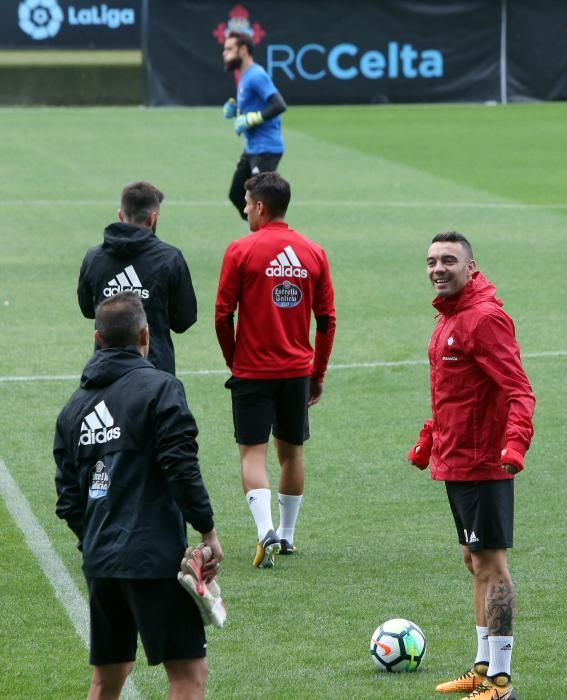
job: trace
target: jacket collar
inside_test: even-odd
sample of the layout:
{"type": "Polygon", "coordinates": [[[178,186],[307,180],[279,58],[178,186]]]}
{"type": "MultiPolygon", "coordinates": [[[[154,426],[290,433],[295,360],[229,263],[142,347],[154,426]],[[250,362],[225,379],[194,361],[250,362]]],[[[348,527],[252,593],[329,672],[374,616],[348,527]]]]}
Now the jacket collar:
{"type": "Polygon", "coordinates": [[[495,296],[496,288],[480,271],[476,271],[464,287],[456,294],[449,297],[444,297],[438,296],[433,300],[432,304],[439,313],[445,316],[450,316],[457,312],[483,302],[491,302],[502,308],[503,302],[495,296]]]}

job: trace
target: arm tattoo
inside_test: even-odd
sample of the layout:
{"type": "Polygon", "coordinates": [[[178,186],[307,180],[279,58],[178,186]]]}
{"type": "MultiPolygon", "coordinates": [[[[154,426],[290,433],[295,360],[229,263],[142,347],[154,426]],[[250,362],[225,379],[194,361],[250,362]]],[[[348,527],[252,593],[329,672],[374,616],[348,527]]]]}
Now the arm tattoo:
{"type": "Polygon", "coordinates": [[[489,587],[486,600],[486,606],[487,624],[489,628],[489,634],[492,636],[511,636],[516,607],[516,598],[514,589],[512,584],[509,585],[504,583],[502,578],[498,583],[489,587]]]}

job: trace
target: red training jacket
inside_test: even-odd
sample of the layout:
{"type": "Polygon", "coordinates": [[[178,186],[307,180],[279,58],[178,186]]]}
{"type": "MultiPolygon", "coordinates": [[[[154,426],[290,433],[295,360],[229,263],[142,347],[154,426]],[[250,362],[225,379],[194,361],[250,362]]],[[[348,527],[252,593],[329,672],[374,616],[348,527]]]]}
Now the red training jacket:
{"type": "Polygon", "coordinates": [[[502,302],[495,297],[495,288],[480,272],[476,272],[460,293],[448,298],[437,297],[433,302],[441,317],[433,333],[429,346],[431,397],[433,418],[430,424],[432,431],[431,473],[433,479],[455,481],[482,480],[499,480],[513,477],[500,470],[502,463],[512,463],[521,468],[533,434],[532,416],[536,400],[522,366],[513,321],[502,309],[502,302]],[[516,458],[507,460],[500,455],[505,447],[516,458]]]}
{"type": "Polygon", "coordinates": [[[285,222],[270,222],[254,232],[229,244],[223,260],[216,303],[215,324],[218,339],[227,364],[234,376],[242,378],[265,379],[311,376],[322,383],[333,344],[336,320],[333,288],[326,254],[321,247],[288,227],[285,222]],[[315,337],[315,354],[310,343],[309,332],[312,311],[317,319],[317,331],[315,337]],[[233,315],[238,306],[238,319],[235,339],[233,323],[233,315]]]}

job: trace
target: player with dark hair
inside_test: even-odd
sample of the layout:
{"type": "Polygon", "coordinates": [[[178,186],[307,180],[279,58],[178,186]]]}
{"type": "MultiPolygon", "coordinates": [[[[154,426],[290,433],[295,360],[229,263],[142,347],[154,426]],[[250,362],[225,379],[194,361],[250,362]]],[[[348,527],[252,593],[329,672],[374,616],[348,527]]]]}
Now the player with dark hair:
{"type": "Polygon", "coordinates": [[[223,60],[226,71],[240,71],[236,100],[232,98],[227,101],[223,108],[224,118],[234,119],[234,128],[237,135],[244,134],[245,148],[237,164],[229,192],[229,197],[241,216],[245,219],[244,184],[247,179],[262,172],[275,171],[284,151],[280,115],[287,109],[287,105],[268,74],[253,58],[253,42],[249,35],[232,31],[225,38],[223,50],[223,60]]]}
{"type": "Polygon", "coordinates": [[[140,296],[146,311],[152,338],[149,359],[156,367],[175,374],[175,356],[170,332],[183,333],[197,321],[197,303],[188,266],[180,250],[160,240],[156,235],[157,223],[164,195],[159,189],[144,180],[128,184],[123,190],[118,215],[119,221],[108,226],[104,232],[104,242],[88,250],[81,266],[77,292],[80,309],[86,318],[94,318],[96,306],[102,301],[122,291],[132,291],[140,296]]]}
{"type": "Polygon", "coordinates": [[[201,569],[205,582],[217,575],[223,552],[214,527],[213,513],[197,460],[197,427],[188,407],[182,384],[170,374],[157,369],[148,361],[149,330],[143,306],[137,294],[126,291],[103,301],[96,309],[95,324],[96,351],[83,371],[80,388],[75,391],[57,419],[54,447],[56,465],[57,515],[65,520],[78,539],[89,593],[90,613],[90,662],[94,667],[88,700],[117,700],[135,659],[139,632],[150,665],[164,664],[169,683],[169,698],[203,698],[207,676],[206,639],[199,609],[179,584],[176,576],[187,545],[186,522],[199,532],[211,556],[201,569]]]}
{"type": "Polygon", "coordinates": [[[267,172],[245,182],[246,213],[252,233],[229,244],[223,260],[216,303],[215,327],[222,352],[232,375],[225,386],[231,390],[235,436],[240,452],[242,482],[247,501],[256,524],[258,540],[253,566],[270,569],[274,564],[274,553],[290,554],[294,552],[294,532],[304,490],[303,442],[309,437],[308,407],[320,401],[323,390],[323,381],[334,340],[335,322],[334,293],[326,254],[320,246],[291,229],[283,219],[290,200],[290,186],[279,174],[267,172]],[[275,533],[271,511],[271,494],[267,471],[267,455],[270,432],[272,432],[281,469],[279,488],[280,525],[275,533]],[[315,352],[311,346],[309,335],[312,312],[316,317],[315,352]],[[238,321],[235,338],[234,313],[238,308],[238,321]]]}
{"type": "Polygon", "coordinates": [[[508,567],[507,550],[513,543],[514,475],[523,469],[525,456],[533,434],[532,418],[535,399],[522,365],[513,322],[502,309],[502,303],[495,295],[495,287],[477,270],[470,243],[461,233],[447,232],[434,237],[427,253],[427,273],[436,294],[433,304],[440,317],[429,344],[432,418],[425,423],[418,440],[407,457],[416,466],[423,470],[431,463],[431,478],[444,481],[465,564],[473,577],[477,641],[477,651],[473,667],[457,679],[439,684],[435,690],[442,693],[465,692],[470,700],[514,700],[516,696],[511,680],[512,630],[516,607],[516,594],[508,567]]]}

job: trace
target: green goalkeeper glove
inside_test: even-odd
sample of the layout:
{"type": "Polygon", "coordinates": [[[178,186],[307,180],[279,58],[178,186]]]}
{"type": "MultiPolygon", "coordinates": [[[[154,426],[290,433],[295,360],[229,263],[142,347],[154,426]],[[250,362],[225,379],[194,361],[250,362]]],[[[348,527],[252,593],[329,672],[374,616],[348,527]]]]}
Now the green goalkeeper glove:
{"type": "Polygon", "coordinates": [[[243,132],[264,122],[261,112],[257,111],[258,112],[248,112],[235,118],[234,125],[234,129],[237,135],[241,135],[243,132]]]}
{"type": "Polygon", "coordinates": [[[237,110],[237,106],[235,98],[231,98],[226,101],[223,107],[223,115],[225,119],[231,119],[236,117],[237,110]]]}

